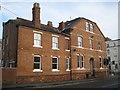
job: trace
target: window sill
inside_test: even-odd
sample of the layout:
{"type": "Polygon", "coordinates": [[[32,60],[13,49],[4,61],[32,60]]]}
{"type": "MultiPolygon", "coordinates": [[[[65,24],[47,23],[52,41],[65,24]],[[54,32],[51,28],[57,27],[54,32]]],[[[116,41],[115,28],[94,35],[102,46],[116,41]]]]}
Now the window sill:
{"type": "Polygon", "coordinates": [[[66,69],[66,71],[71,71],[68,69],[66,69]]]}
{"type": "Polygon", "coordinates": [[[59,72],[61,70],[56,69],[52,69],[52,72],[59,72]]]}
{"type": "Polygon", "coordinates": [[[43,70],[38,69],[34,69],[33,72],[43,72],[43,70]]]}
{"type": "Polygon", "coordinates": [[[80,68],[77,68],[77,70],[80,70],[80,68]]]}
{"type": "Polygon", "coordinates": [[[43,48],[43,46],[35,45],[32,46],[38,48],[43,48]]]}
{"type": "Polygon", "coordinates": [[[78,46],[78,48],[84,48],[79,46],[78,46]]]}
{"type": "Polygon", "coordinates": [[[102,50],[98,50],[100,52],[104,52],[102,50]]]}
{"type": "Polygon", "coordinates": [[[101,67],[100,69],[105,69],[101,67]]]}
{"type": "Polygon", "coordinates": [[[51,48],[54,50],[61,50],[58,48],[51,48]]]}
{"type": "Polygon", "coordinates": [[[85,31],[89,33],[96,34],[94,32],[87,30],[85,31]]]}
{"type": "Polygon", "coordinates": [[[81,70],[85,70],[85,68],[81,68],[81,70]]]}
{"type": "Polygon", "coordinates": [[[85,68],[77,68],[77,70],[85,70],[85,68]]]}
{"type": "Polygon", "coordinates": [[[65,50],[68,52],[70,52],[70,50],[65,50]]]}
{"type": "Polygon", "coordinates": [[[93,50],[91,47],[90,50],[93,50]]]}

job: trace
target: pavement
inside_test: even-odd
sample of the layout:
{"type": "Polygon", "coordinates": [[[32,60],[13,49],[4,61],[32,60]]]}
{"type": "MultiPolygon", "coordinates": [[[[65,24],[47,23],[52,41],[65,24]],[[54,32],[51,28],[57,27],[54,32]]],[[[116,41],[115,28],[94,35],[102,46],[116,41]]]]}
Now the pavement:
{"type": "Polygon", "coordinates": [[[10,84],[2,85],[3,90],[5,87],[5,89],[14,88],[21,88],[30,87],[28,88],[33,87],[39,87],[37,86],[42,87],[43,87],[51,85],[56,85],[65,84],[72,83],[81,82],[85,82],[93,80],[105,79],[110,78],[118,78],[118,76],[105,76],[107,77],[98,78],[94,78],[79,80],[70,80],[66,81],[52,82],[43,82],[37,83],[23,84],[10,84]]]}

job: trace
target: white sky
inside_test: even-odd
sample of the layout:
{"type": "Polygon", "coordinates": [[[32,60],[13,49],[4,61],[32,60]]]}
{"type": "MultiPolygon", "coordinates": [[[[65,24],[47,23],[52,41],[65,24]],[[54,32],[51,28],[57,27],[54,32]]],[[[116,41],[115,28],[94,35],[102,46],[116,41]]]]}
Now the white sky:
{"type": "Polygon", "coordinates": [[[92,20],[92,21],[97,23],[98,26],[101,30],[105,36],[105,37],[109,37],[112,39],[117,39],[118,37],[118,0],[84,0],[86,1],[80,0],[58,0],[21,0],[5,0],[1,2],[0,3],[0,4],[3,8],[1,8],[0,15],[0,38],[2,38],[2,22],[5,22],[10,19],[14,19],[17,17],[19,17],[27,19],[32,20],[32,11],[33,3],[36,2],[40,3],[41,11],[40,16],[41,14],[41,22],[45,24],[47,24],[47,21],[52,21],[54,26],[57,27],[59,23],[59,22],[64,21],[70,20],[70,16],[72,20],[73,19],[79,17],[83,17],[92,20]],[[13,12],[11,13],[10,11],[11,11],[13,12]]]}

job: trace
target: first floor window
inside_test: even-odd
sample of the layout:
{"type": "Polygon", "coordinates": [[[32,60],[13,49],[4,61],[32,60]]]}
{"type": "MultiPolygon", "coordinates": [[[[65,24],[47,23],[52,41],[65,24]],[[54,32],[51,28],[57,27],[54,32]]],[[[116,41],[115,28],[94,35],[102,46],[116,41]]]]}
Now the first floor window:
{"type": "Polygon", "coordinates": [[[67,58],[66,61],[66,70],[69,70],[69,58],[67,58]]]}
{"type": "Polygon", "coordinates": [[[90,39],[90,49],[94,48],[92,46],[92,39],[90,39]]]}
{"type": "Polygon", "coordinates": [[[58,37],[52,37],[52,48],[54,49],[58,49],[58,37]]]}
{"type": "Polygon", "coordinates": [[[34,46],[41,46],[41,34],[39,33],[34,33],[34,46]]]}
{"type": "Polygon", "coordinates": [[[41,57],[39,55],[35,55],[34,58],[34,70],[39,69],[41,70],[41,57]]]}
{"type": "Polygon", "coordinates": [[[86,67],[85,66],[84,56],[82,55],[81,57],[82,61],[82,68],[86,67]]]}
{"type": "Polygon", "coordinates": [[[102,68],[102,57],[101,56],[99,57],[100,63],[100,68],[102,68]]]}
{"type": "Polygon", "coordinates": [[[58,57],[53,57],[52,60],[52,69],[54,70],[58,70],[58,57]]]}
{"type": "Polygon", "coordinates": [[[80,53],[77,57],[77,67],[80,68],[80,53]]]}
{"type": "Polygon", "coordinates": [[[98,49],[101,50],[102,50],[102,44],[100,40],[98,43],[98,49]]]}
{"type": "Polygon", "coordinates": [[[82,47],[82,37],[78,37],[78,47],[82,47]]]}

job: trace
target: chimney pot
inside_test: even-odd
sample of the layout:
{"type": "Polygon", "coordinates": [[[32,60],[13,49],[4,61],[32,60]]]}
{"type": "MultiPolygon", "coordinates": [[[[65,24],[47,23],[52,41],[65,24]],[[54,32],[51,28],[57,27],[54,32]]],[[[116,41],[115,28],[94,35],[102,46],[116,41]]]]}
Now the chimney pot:
{"type": "Polygon", "coordinates": [[[34,3],[33,7],[39,7],[39,3],[34,3]]]}
{"type": "Polygon", "coordinates": [[[48,21],[47,25],[50,27],[53,27],[53,25],[51,21],[48,21]]]}

